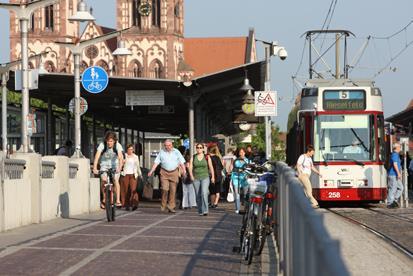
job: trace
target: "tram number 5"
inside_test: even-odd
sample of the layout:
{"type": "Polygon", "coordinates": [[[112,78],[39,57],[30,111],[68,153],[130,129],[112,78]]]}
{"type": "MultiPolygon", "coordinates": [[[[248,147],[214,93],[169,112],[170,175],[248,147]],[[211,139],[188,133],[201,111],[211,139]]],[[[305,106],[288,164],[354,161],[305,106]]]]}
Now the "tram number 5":
{"type": "Polygon", "coordinates": [[[328,198],[340,198],[341,196],[340,192],[328,192],[328,198]]]}

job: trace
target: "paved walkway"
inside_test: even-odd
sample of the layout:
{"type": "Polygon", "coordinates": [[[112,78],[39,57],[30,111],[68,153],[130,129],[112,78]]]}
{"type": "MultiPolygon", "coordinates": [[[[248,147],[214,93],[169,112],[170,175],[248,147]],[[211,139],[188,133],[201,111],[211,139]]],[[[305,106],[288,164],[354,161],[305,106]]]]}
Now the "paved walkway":
{"type": "Polygon", "coordinates": [[[35,225],[0,234],[0,275],[99,275],[103,274],[112,275],[221,275],[239,275],[241,269],[240,256],[232,252],[233,246],[237,246],[238,240],[237,233],[241,220],[240,216],[222,209],[212,210],[208,216],[199,217],[194,210],[180,211],[175,214],[161,213],[157,204],[153,204],[135,211],[121,214],[115,222],[109,223],[103,220],[103,212],[86,217],[69,220],[56,220],[45,224],[35,225]]]}
{"type": "Polygon", "coordinates": [[[352,275],[361,275],[365,276],[372,275],[412,275],[413,267],[413,263],[411,259],[405,255],[401,253],[394,247],[372,233],[334,214],[320,208],[320,212],[324,213],[325,223],[327,229],[334,239],[340,240],[341,252],[345,263],[352,275]]]}

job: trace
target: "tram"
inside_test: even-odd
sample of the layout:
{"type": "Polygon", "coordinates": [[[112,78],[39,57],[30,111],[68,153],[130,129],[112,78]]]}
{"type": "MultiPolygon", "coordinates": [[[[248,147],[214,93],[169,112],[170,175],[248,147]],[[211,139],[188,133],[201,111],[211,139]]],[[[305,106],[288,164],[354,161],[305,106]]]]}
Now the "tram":
{"type": "Polygon", "coordinates": [[[386,157],[383,106],[381,90],[370,80],[357,80],[345,78],[335,79],[309,79],[302,90],[291,116],[295,119],[289,131],[287,139],[287,160],[292,166],[310,143],[316,149],[313,158],[314,165],[320,172],[322,177],[316,174],[311,175],[314,197],[320,201],[354,201],[377,202],[386,199],[386,176],[385,161],[386,157]]]}

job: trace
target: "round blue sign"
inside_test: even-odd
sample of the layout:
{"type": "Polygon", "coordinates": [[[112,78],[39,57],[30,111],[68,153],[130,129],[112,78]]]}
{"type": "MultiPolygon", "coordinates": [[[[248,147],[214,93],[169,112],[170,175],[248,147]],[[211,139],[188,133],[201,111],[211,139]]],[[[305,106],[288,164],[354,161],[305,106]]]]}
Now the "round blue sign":
{"type": "Polygon", "coordinates": [[[183,146],[187,149],[189,149],[190,145],[190,143],[189,138],[185,139],[183,142],[183,146]]]}
{"type": "Polygon", "coordinates": [[[109,80],[107,72],[102,68],[98,66],[91,66],[93,67],[89,67],[83,72],[82,79],[82,85],[85,90],[91,93],[95,94],[100,93],[104,90],[105,90],[108,84],[109,80]]]}

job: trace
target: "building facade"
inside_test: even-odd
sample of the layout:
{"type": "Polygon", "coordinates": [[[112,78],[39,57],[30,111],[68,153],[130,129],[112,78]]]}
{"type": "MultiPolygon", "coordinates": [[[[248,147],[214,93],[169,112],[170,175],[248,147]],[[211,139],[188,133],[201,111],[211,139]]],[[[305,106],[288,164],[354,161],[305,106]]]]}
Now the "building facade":
{"type": "MultiPolygon", "coordinates": [[[[94,65],[101,66],[111,75],[116,76],[150,78],[181,79],[178,68],[188,68],[182,65],[184,37],[183,0],[117,0],[116,21],[116,30],[127,29],[121,36],[89,47],[84,50],[81,63],[81,69],[94,65]],[[123,40],[133,54],[125,57],[117,57],[112,54],[117,47],[118,40],[123,40]]],[[[42,58],[30,61],[29,67],[33,68],[38,67],[42,63],[45,69],[50,72],[73,73],[73,58],[71,52],[63,46],[57,45],[54,41],[73,41],[93,38],[115,30],[101,26],[93,22],[89,23],[81,34],[78,23],[72,23],[67,19],[76,12],[78,0],[62,0],[58,3],[36,11],[29,22],[29,56],[43,52],[48,52],[42,58]]],[[[10,19],[10,60],[20,59],[21,53],[19,22],[12,12],[10,19]]],[[[20,3],[20,0],[11,0],[10,3],[20,3]]],[[[30,2],[34,0],[26,0],[30,2]]]]}

